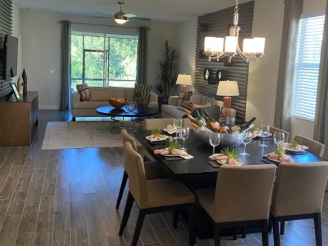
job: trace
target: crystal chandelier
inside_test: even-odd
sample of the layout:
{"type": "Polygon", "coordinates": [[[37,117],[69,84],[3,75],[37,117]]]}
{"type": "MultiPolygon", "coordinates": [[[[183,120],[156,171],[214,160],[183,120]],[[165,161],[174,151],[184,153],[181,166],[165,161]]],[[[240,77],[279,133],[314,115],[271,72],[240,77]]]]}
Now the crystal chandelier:
{"type": "Polygon", "coordinates": [[[257,37],[250,39],[244,39],[243,44],[243,52],[240,48],[238,42],[239,32],[241,28],[238,25],[239,12],[238,4],[238,0],[236,0],[236,5],[234,9],[233,23],[229,28],[229,35],[224,38],[210,37],[205,37],[204,50],[204,54],[208,57],[208,61],[215,59],[218,61],[221,57],[227,56],[230,63],[232,58],[233,57],[238,54],[244,59],[248,62],[252,60],[258,61],[264,54],[265,38],[257,37]]]}

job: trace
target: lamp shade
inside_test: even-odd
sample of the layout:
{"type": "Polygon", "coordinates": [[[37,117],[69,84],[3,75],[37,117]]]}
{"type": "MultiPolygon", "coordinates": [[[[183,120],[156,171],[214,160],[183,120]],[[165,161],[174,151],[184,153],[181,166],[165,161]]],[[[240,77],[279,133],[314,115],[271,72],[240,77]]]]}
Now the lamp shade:
{"type": "Polygon", "coordinates": [[[237,81],[220,81],[218,87],[217,91],[217,95],[222,96],[239,96],[239,91],[237,81]]]}
{"type": "Polygon", "coordinates": [[[181,74],[179,74],[177,79],[176,84],[187,85],[192,85],[192,82],[191,75],[181,74]]]}

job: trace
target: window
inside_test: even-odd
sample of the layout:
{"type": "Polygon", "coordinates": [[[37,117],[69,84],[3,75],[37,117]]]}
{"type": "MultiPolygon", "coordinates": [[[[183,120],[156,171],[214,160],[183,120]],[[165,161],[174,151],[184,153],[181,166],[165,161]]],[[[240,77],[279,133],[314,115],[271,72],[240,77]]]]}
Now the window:
{"type": "Polygon", "coordinates": [[[76,84],[86,83],[90,86],[100,86],[134,87],[136,78],[137,51],[138,37],[134,36],[120,35],[96,34],[71,34],[71,88],[76,89],[76,84]]]}
{"type": "Polygon", "coordinates": [[[301,19],[298,32],[297,49],[295,64],[295,69],[293,87],[292,110],[292,115],[310,120],[314,120],[316,105],[317,88],[319,72],[322,40],[325,16],[319,16],[303,19],[301,19]]]}

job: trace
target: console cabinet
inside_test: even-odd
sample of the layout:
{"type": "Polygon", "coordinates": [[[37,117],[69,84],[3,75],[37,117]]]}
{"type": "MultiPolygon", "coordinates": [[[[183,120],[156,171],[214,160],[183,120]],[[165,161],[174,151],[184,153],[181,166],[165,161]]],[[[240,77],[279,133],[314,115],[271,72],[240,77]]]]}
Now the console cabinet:
{"type": "Polygon", "coordinates": [[[27,146],[31,145],[32,139],[32,131],[34,127],[38,125],[38,92],[31,91],[27,93],[26,100],[16,101],[1,101],[0,104],[0,146],[27,146]]]}

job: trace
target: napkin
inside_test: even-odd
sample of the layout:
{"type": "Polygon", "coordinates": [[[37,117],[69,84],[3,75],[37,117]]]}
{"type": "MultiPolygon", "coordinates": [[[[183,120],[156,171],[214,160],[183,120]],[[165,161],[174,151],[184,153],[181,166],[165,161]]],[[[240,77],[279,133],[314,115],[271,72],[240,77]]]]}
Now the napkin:
{"type": "Polygon", "coordinates": [[[170,138],[169,136],[165,135],[153,136],[155,135],[152,135],[148,136],[145,138],[151,142],[164,141],[169,138],[170,138]]]}
{"type": "Polygon", "coordinates": [[[177,129],[176,129],[172,126],[171,125],[167,125],[167,127],[163,129],[165,131],[170,134],[176,133],[177,131],[177,129]]]}
{"type": "Polygon", "coordinates": [[[174,152],[172,153],[169,148],[164,148],[166,149],[162,149],[154,150],[154,154],[159,154],[165,156],[178,156],[184,159],[189,159],[194,158],[194,157],[183,150],[174,150],[174,152]]]}

